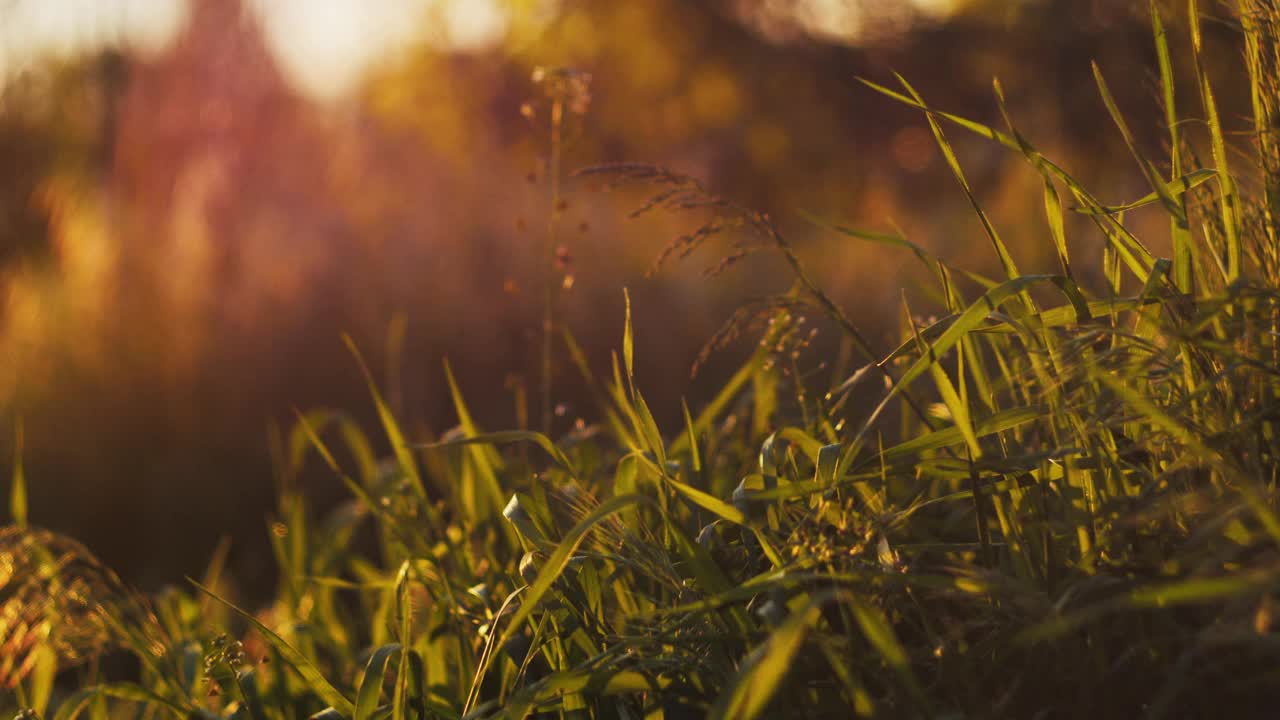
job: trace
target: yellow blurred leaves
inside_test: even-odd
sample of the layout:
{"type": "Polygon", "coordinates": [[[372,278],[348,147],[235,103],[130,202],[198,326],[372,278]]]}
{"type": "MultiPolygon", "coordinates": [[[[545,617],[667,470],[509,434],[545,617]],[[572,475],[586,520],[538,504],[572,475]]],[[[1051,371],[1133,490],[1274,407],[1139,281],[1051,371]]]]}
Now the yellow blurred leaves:
{"type": "Polygon", "coordinates": [[[592,58],[597,55],[601,47],[603,39],[591,16],[583,10],[575,10],[567,14],[560,23],[560,32],[561,44],[566,54],[571,58],[592,58]]]}
{"type": "Polygon", "coordinates": [[[743,104],[741,91],[734,75],[725,67],[719,63],[709,62],[698,67],[689,82],[689,94],[694,115],[703,123],[712,127],[724,127],[735,121],[741,112],[743,104]]]}
{"type": "Polygon", "coordinates": [[[488,131],[482,124],[489,118],[476,107],[477,102],[487,100],[472,88],[461,86],[447,63],[447,57],[428,51],[419,55],[387,76],[371,83],[368,93],[368,101],[373,114],[393,125],[407,126],[417,131],[420,139],[432,149],[452,161],[462,162],[468,157],[467,144],[473,133],[483,133],[488,131]]]}
{"type": "Polygon", "coordinates": [[[35,264],[4,277],[0,314],[5,320],[0,339],[0,355],[9,361],[0,366],[0,402],[9,402],[20,385],[48,372],[47,354],[51,351],[68,354],[83,363],[95,361],[98,347],[89,331],[103,321],[104,302],[111,291],[118,247],[108,233],[100,198],[95,194],[86,192],[68,177],[54,176],[40,188],[37,200],[49,216],[51,241],[55,251],[55,265],[35,264]]]}

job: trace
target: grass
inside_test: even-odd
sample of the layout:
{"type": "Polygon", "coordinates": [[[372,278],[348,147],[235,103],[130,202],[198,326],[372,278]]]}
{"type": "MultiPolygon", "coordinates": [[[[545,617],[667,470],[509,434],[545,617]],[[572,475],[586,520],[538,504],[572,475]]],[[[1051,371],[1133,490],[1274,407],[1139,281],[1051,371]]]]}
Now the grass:
{"type": "Polygon", "coordinates": [[[669,249],[676,256],[731,232],[734,246],[717,272],[748,252],[776,253],[796,281],[791,291],[737,316],[720,340],[763,318],[762,344],[712,402],[677,428],[659,428],[633,375],[634,356],[646,347],[627,318],[609,379],[597,381],[566,331],[566,351],[599,401],[600,424],[555,440],[531,431],[484,433],[472,419],[450,374],[460,425],[438,443],[414,444],[366,372],[392,458],[379,458],[369,435],[338,412],[303,413],[284,442],[279,505],[269,530],[281,578],[274,602],[253,613],[226,599],[219,554],[201,581],[145,599],[131,592],[77,544],[28,526],[21,467],[11,485],[15,524],[0,533],[0,677],[10,690],[0,708],[63,720],[76,717],[393,718],[1085,717],[1259,716],[1280,694],[1278,454],[1280,424],[1280,156],[1275,135],[1280,102],[1280,6],[1273,0],[1239,1],[1253,116],[1243,161],[1228,136],[1199,57],[1199,8],[1187,12],[1192,46],[1175,55],[1156,7],[1151,13],[1172,156],[1161,165],[1142,154],[1097,67],[1099,94],[1152,189],[1150,195],[1109,206],[1038,151],[1005,112],[1001,130],[931,108],[906,80],[873,89],[921,111],[1000,261],[1003,277],[986,278],[958,269],[900,237],[821,223],[835,232],[912,251],[936,282],[940,319],[923,324],[904,302],[903,344],[879,353],[816,284],[771,218],[716,198],[694,180],[643,165],[595,169],[612,182],[653,184],[648,210],[704,210],[712,219],[669,249]],[[970,187],[948,139],[950,131],[974,132],[1022,156],[1043,179],[1045,222],[1060,266],[1053,273],[1024,275],[970,187]],[[821,389],[800,380],[808,317],[825,318],[867,362],[821,389]],[[317,516],[297,484],[304,463],[319,461],[351,491],[349,503],[317,516]],[[1157,258],[1124,222],[1135,211],[1167,214],[1173,258],[1157,258]],[[1101,257],[1072,257],[1068,212],[1086,216],[1107,244],[1101,257]],[[91,659],[110,646],[136,657],[136,678],[114,681],[91,659]],[[1198,97],[1176,106],[1174,57],[1192,66],[1198,97]],[[861,389],[880,394],[868,408],[849,401],[861,389]]]}

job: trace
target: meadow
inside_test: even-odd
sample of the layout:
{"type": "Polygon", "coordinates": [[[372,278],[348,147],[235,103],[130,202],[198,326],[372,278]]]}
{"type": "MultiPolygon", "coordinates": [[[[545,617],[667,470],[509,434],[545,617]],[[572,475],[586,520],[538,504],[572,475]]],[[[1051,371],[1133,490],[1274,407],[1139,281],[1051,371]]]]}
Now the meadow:
{"type": "MultiPolygon", "coordinates": [[[[573,366],[599,420],[550,438],[552,407],[517,431],[480,428],[450,369],[445,367],[458,426],[438,438],[407,431],[351,341],[380,424],[366,428],[339,411],[301,412],[285,438],[270,540],[280,581],[264,607],[236,605],[218,551],[203,575],[154,595],[135,592],[77,542],[39,528],[20,459],[9,487],[10,524],[0,531],[0,711],[25,720],[169,716],[226,719],[944,717],[1264,717],[1280,698],[1280,507],[1280,25],[1276,0],[1246,0],[1222,10],[1190,4],[1177,18],[1150,12],[1167,158],[1144,153],[1096,64],[1096,91],[1150,191],[1114,205],[1110,188],[1086,189],[1007,112],[995,128],[932,107],[907,79],[867,84],[878,100],[920,112],[1002,271],[987,278],[894,234],[863,231],[810,215],[828,233],[920,262],[928,307],[901,302],[901,345],[876,349],[847,309],[834,302],[772,217],[718,196],[698,179],[649,164],[605,165],[574,172],[604,187],[641,190],[648,199],[634,212],[690,214],[697,228],[673,240],[658,262],[675,262],[701,248],[723,248],[709,273],[732,273],[740,257],[767,255],[791,288],[743,308],[707,348],[747,335],[758,347],[706,405],[685,408],[679,426],[660,427],[643,395],[664,378],[636,376],[637,359],[659,343],[663,327],[633,325],[629,297],[611,367],[593,367],[556,311],[554,281],[542,293],[544,391],[554,362],[573,366]],[[948,137],[972,132],[1021,159],[1044,181],[1041,228],[1058,260],[1052,273],[1024,274],[970,184],[948,137]],[[1238,26],[1252,116],[1224,117],[1202,54],[1201,22],[1238,26]],[[298,478],[319,465],[350,497],[320,514],[298,478]],[[1096,256],[1080,253],[1070,217],[1085,218],[1104,246],[1096,256]],[[840,357],[813,357],[816,326],[842,337],[840,357]],[[1128,218],[1159,213],[1166,238],[1139,238],[1128,218]],[[1187,46],[1170,44],[1166,23],[1187,28],[1187,46]]],[[[585,91],[579,75],[545,72],[555,180],[559,182],[558,123],[585,91]]],[[[553,192],[545,262],[554,268],[558,199],[553,192]]]]}

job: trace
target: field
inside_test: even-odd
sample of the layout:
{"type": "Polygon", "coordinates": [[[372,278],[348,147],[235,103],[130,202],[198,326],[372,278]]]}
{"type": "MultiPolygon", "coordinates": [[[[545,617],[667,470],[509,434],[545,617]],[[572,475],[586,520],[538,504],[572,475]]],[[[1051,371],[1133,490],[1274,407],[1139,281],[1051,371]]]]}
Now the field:
{"type": "MultiPolygon", "coordinates": [[[[643,393],[663,378],[638,376],[636,360],[658,344],[663,327],[634,325],[628,296],[611,368],[593,368],[556,312],[553,283],[542,293],[544,396],[556,361],[572,366],[600,421],[549,438],[552,407],[517,431],[479,428],[451,371],[446,369],[458,426],[438,439],[405,430],[352,341],[379,424],[369,428],[336,411],[301,412],[283,440],[278,504],[269,533],[281,581],[264,607],[239,607],[231,598],[220,551],[203,576],[156,595],[133,591],[76,541],[39,529],[20,460],[9,490],[10,522],[0,534],[0,711],[24,718],[381,718],[1152,717],[1269,717],[1280,696],[1280,173],[1280,4],[1248,0],[1222,12],[1192,3],[1184,15],[1151,18],[1168,157],[1144,154],[1096,64],[1097,94],[1148,183],[1149,194],[1111,205],[1112,188],[1085,188],[1004,112],[1005,126],[989,127],[929,105],[907,78],[871,86],[880,103],[907,106],[924,117],[959,192],[968,198],[1002,274],[984,278],[897,235],[862,231],[810,216],[832,234],[916,259],[930,280],[927,309],[901,304],[901,345],[876,349],[853,316],[829,296],[773,217],[719,197],[698,179],[645,163],[592,167],[573,173],[608,188],[640,189],[649,199],[635,213],[688,213],[698,229],[671,242],[660,261],[675,262],[697,248],[727,246],[711,273],[732,273],[739,257],[766,255],[791,288],[743,309],[708,348],[744,334],[760,341],[755,352],[705,406],[685,407],[683,424],[660,428],[643,393]],[[1043,225],[1020,231],[1052,241],[1057,270],[1025,275],[978,199],[948,138],[974,133],[1026,162],[1043,180],[1043,225]],[[1240,27],[1252,116],[1223,117],[1199,39],[1208,13],[1240,27]],[[298,479],[317,464],[350,495],[338,508],[319,514],[298,479]],[[813,358],[810,345],[818,321],[841,335],[842,357],[813,358]],[[1072,218],[1084,218],[1106,244],[1097,256],[1077,251],[1072,218]],[[1159,212],[1165,238],[1139,238],[1126,217],[1159,212]],[[1191,43],[1171,47],[1165,24],[1184,23],[1191,43]]],[[[558,124],[587,90],[572,71],[541,75],[552,122],[553,176],[560,179],[558,124]]]]}

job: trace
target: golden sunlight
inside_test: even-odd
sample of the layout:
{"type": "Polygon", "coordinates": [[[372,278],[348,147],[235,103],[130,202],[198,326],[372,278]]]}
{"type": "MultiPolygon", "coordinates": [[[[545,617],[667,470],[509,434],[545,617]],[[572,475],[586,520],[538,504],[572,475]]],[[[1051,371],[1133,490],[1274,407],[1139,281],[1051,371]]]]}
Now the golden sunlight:
{"type": "Polygon", "coordinates": [[[764,34],[780,41],[800,34],[822,41],[856,45],[880,37],[897,35],[907,31],[919,21],[940,21],[958,11],[966,0],[908,0],[904,2],[886,2],[874,0],[738,0],[739,13],[764,34]]]}
{"type": "MultiPolygon", "coordinates": [[[[373,67],[420,44],[448,52],[472,52],[490,49],[503,41],[517,16],[550,19],[559,3],[552,0],[517,2],[510,0],[371,0],[364,2],[313,2],[309,0],[250,0],[244,4],[259,19],[269,45],[288,76],[301,90],[320,98],[335,98],[353,89],[373,67]]],[[[181,28],[189,12],[188,0],[16,0],[0,5],[0,75],[12,75],[41,57],[59,57],[104,46],[126,46],[139,50],[154,50],[166,44],[181,28]]]]}

